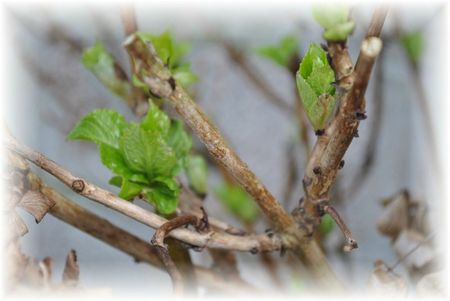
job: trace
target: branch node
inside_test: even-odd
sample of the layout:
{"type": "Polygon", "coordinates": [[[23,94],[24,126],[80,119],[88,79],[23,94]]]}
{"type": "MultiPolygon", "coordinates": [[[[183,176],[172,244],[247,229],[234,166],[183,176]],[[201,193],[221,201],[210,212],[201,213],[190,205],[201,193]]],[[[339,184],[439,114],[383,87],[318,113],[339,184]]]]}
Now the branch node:
{"type": "Polygon", "coordinates": [[[83,192],[84,188],[85,188],[85,184],[83,180],[79,179],[72,181],[71,187],[75,192],[79,193],[83,192]]]}
{"type": "Polygon", "coordinates": [[[367,115],[363,112],[357,112],[355,113],[356,119],[362,121],[360,120],[365,120],[367,117],[367,115]]]}

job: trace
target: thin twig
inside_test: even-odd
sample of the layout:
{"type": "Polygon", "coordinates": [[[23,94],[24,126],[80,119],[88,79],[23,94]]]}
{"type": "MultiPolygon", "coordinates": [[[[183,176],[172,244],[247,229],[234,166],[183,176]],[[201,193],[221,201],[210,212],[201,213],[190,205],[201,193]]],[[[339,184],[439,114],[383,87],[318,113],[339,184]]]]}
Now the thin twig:
{"type": "Polygon", "coordinates": [[[120,15],[121,19],[124,29],[125,36],[128,36],[136,32],[138,27],[137,28],[137,23],[135,15],[135,9],[133,4],[131,3],[124,3],[120,5],[120,15]]]}
{"type": "Polygon", "coordinates": [[[170,276],[171,277],[175,294],[180,295],[184,293],[185,289],[182,275],[170,256],[168,248],[164,243],[164,240],[169,233],[173,230],[182,227],[186,225],[194,225],[196,229],[202,227],[202,220],[193,215],[186,215],[182,216],[178,216],[168,221],[158,228],[153,237],[151,241],[152,245],[154,246],[159,257],[163,263],[170,276]]]}
{"type": "MultiPolygon", "coordinates": [[[[137,206],[118,197],[110,192],[92,184],[81,178],[77,177],[40,153],[26,146],[21,144],[13,137],[5,135],[3,142],[7,148],[19,154],[54,176],[77,193],[87,198],[102,204],[155,229],[164,224],[167,220],[154,213],[137,206]]],[[[275,237],[270,238],[265,235],[256,235],[238,236],[217,232],[212,232],[208,234],[201,234],[185,229],[178,229],[171,232],[171,236],[194,246],[236,250],[237,251],[248,251],[255,250],[264,251],[272,251],[279,250],[281,246],[280,240],[275,237]]]]}

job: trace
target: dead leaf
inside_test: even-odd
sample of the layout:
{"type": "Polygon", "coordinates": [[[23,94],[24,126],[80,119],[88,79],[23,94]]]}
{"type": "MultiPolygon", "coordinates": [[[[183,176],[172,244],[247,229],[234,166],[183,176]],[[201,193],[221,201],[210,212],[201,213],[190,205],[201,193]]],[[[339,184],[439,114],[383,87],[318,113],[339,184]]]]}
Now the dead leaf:
{"type": "Polygon", "coordinates": [[[393,247],[397,254],[399,258],[407,257],[402,261],[405,266],[409,269],[416,268],[414,269],[419,269],[423,267],[428,263],[432,261],[435,256],[435,252],[430,245],[424,242],[425,236],[415,230],[407,229],[408,230],[403,230],[395,241],[393,247]]]}
{"type": "Polygon", "coordinates": [[[374,264],[374,269],[370,277],[368,286],[375,294],[384,295],[384,296],[389,295],[406,295],[407,291],[407,283],[403,277],[387,271],[387,267],[382,260],[377,260],[374,264]]]}
{"type": "Polygon", "coordinates": [[[79,277],[79,267],[77,262],[77,258],[76,251],[72,249],[73,250],[70,250],[67,257],[65,266],[63,274],[63,284],[66,286],[71,287],[75,287],[78,285],[79,277]]]}
{"type": "Polygon", "coordinates": [[[444,280],[446,276],[443,272],[432,273],[424,276],[419,281],[417,285],[417,294],[423,297],[430,297],[445,296],[445,289],[446,285],[444,280]]]}
{"type": "Polygon", "coordinates": [[[7,219],[9,235],[10,238],[14,238],[22,236],[28,233],[28,229],[26,225],[20,216],[13,210],[14,211],[10,211],[7,215],[7,219]]]}
{"type": "Polygon", "coordinates": [[[45,195],[38,191],[34,191],[29,190],[22,198],[18,205],[20,207],[24,209],[29,213],[34,216],[37,224],[42,220],[45,215],[56,203],[52,200],[46,197],[45,195]]]}
{"type": "Polygon", "coordinates": [[[377,228],[379,232],[394,239],[398,236],[400,232],[408,226],[408,217],[409,197],[408,193],[403,192],[390,199],[383,200],[384,209],[377,223],[377,228]]]}

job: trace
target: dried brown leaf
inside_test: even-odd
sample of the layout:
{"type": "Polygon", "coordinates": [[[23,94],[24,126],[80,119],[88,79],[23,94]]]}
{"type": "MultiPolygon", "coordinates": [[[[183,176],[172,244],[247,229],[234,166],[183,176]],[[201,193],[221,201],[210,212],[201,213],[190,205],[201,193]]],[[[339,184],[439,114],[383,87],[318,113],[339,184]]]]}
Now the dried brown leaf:
{"type": "Polygon", "coordinates": [[[389,237],[394,240],[399,234],[403,230],[407,228],[408,224],[408,212],[409,200],[408,195],[404,193],[400,193],[393,198],[388,200],[383,201],[384,208],[383,212],[378,220],[377,224],[377,228],[379,232],[389,237]]]}
{"type": "Polygon", "coordinates": [[[400,258],[404,257],[403,264],[409,269],[415,268],[419,269],[423,267],[427,264],[432,261],[435,256],[435,252],[430,245],[423,241],[427,238],[417,231],[409,229],[403,230],[395,241],[393,247],[396,252],[400,258]]]}
{"type": "Polygon", "coordinates": [[[394,295],[405,295],[407,291],[407,285],[405,280],[400,276],[390,272],[388,272],[387,268],[383,261],[379,260],[375,261],[375,266],[369,280],[369,289],[377,294],[386,296],[387,295],[391,296],[394,295]]]}
{"type": "Polygon", "coordinates": [[[72,249],[73,250],[70,250],[67,257],[65,266],[63,274],[63,284],[66,286],[71,287],[75,287],[78,285],[79,277],[79,267],[77,262],[77,258],[76,251],[72,249]]]}
{"type": "Polygon", "coordinates": [[[24,195],[18,205],[20,207],[24,209],[33,216],[38,224],[41,221],[45,215],[56,203],[52,200],[47,197],[39,191],[32,191],[30,190],[24,195]]]}
{"type": "Polygon", "coordinates": [[[25,235],[28,231],[28,229],[26,225],[20,216],[19,216],[14,210],[9,212],[7,216],[8,230],[9,236],[10,238],[14,238],[19,237],[25,235]]]}

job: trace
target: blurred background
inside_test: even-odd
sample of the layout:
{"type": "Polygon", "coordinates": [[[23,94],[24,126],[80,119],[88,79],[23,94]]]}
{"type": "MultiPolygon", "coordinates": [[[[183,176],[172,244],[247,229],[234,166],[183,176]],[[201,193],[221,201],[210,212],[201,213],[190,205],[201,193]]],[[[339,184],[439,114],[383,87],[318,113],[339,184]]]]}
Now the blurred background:
{"type": "MultiPolygon", "coordinates": [[[[323,245],[332,266],[346,283],[353,283],[358,290],[364,290],[372,274],[374,262],[379,259],[392,266],[399,258],[399,251],[390,237],[379,232],[376,225],[386,212],[381,200],[397,196],[406,189],[422,217],[427,220],[422,238],[440,237],[443,219],[440,167],[445,153],[436,130],[443,121],[444,114],[439,114],[443,100],[443,78],[448,78],[443,62],[447,62],[446,4],[435,2],[430,5],[400,5],[390,10],[383,30],[384,50],[375,67],[366,95],[368,118],[359,126],[359,137],[353,141],[345,156],[345,166],[340,173],[333,193],[336,207],[358,241],[359,248],[351,253],[342,253],[343,235],[336,226],[323,238],[323,245]],[[420,32],[422,50],[417,62],[409,57],[401,40],[407,35],[420,32]],[[427,115],[424,106],[432,113],[427,115]]],[[[192,49],[187,58],[200,80],[191,88],[196,100],[217,126],[230,144],[287,210],[292,211],[303,194],[301,180],[307,159],[304,141],[299,138],[299,122],[295,113],[296,89],[292,72],[257,54],[257,47],[276,44],[288,34],[297,38],[299,58],[306,53],[309,43],[323,43],[321,27],[312,18],[310,4],[273,2],[264,5],[218,2],[208,6],[205,2],[159,2],[154,4],[139,2],[134,3],[138,31],[157,34],[170,30],[175,39],[191,43],[192,49]]],[[[137,120],[124,101],[110,92],[81,63],[82,51],[99,40],[124,68],[129,71],[128,58],[122,46],[125,36],[119,11],[128,4],[22,3],[9,2],[2,5],[8,35],[4,37],[6,84],[11,96],[4,100],[3,118],[14,135],[22,142],[43,153],[75,174],[116,193],[116,188],[107,183],[112,173],[100,163],[96,146],[87,142],[67,141],[66,136],[81,117],[97,108],[113,108],[126,116],[128,120],[137,120]]],[[[69,250],[76,249],[80,268],[80,286],[87,289],[100,289],[121,296],[139,295],[150,291],[163,294],[171,294],[171,282],[167,273],[143,263],[135,263],[131,257],[48,215],[38,225],[27,212],[19,211],[30,231],[22,239],[23,252],[39,260],[49,255],[54,261],[54,280],[59,279],[69,250]]],[[[33,168],[47,183],[82,206],[147,241],[153,236],[153,230],[114,211],[77,195],[40,169],[33,168]]],[[[225,180],[213,162],[209,162],[208,194],[203,202],[209,214],[238,227],[244,226],[218,199],[214,191],[225,180]]],[[[277,289],[276,283],[257,255],[238,253],[238,266],[243,278],[258,287],[277,289]]],[[[375,6],[358,4],[352,7],[351,14],[357,27],[347,43],[354,62],[375,6]]],[[[292,277],[287,265],[287,258],[275,253],[271,258],[280,263],[276,276],[291,293],[302,291],[302,285],[292,277]]],[[[208,252],[191,252],[194,262],[207,267],[212,262],[208,252]]],[[[412,281],[410,265],[401,263],[394,270],[412,281]]],[[[253,225],[259,234],[269,227],[261,216],[253,225]]],[[[442,250],[438,243],[428,247],[434,259],[442,250]]],[[[194,138],[194,149],[207,156],[204,147],[194,138]]],[[[309,127],[308,140],[312,146],[316,137],[309,127]]],[[[135,203],[151,210],[150,206],[141,201],[135,203]]]]}

